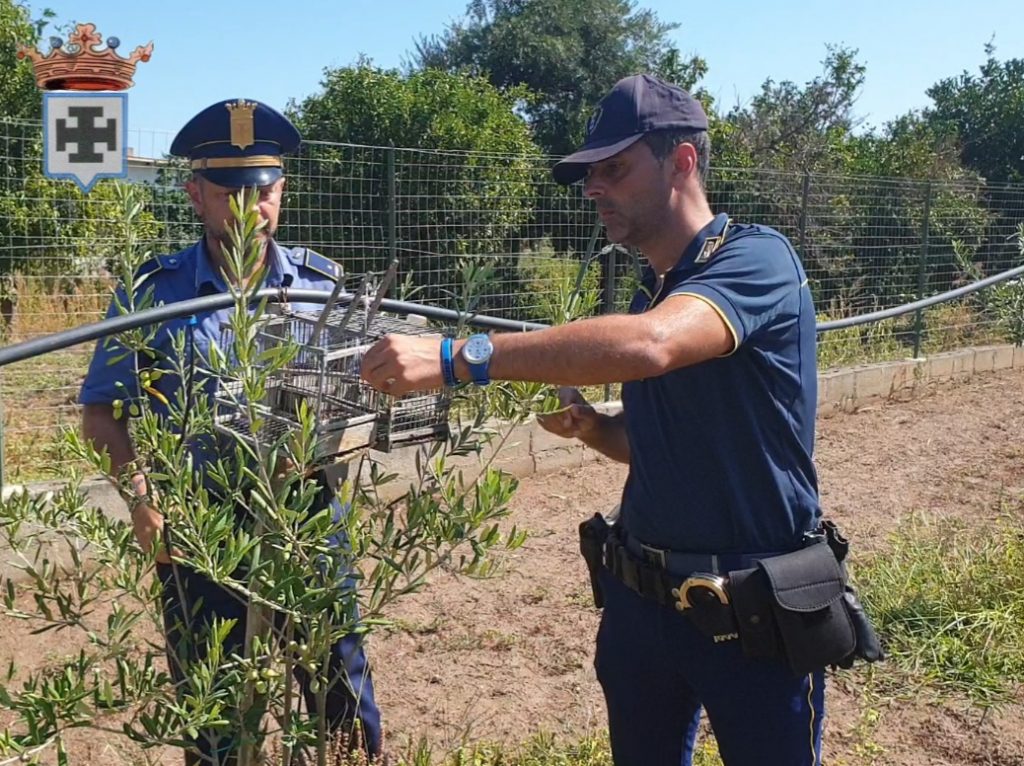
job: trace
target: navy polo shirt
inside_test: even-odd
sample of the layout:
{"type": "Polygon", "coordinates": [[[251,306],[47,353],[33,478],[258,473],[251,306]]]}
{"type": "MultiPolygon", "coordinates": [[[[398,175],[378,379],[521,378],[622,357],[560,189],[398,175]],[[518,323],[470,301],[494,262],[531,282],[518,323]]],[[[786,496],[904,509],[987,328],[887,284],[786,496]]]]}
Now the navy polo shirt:
{"type": "Polygon", "coordinates": [[[794,249],[785,237],[766,226],[733,224],[721,213],[700,232],[660,283],[649,268],[629,310],[638,314],[673,296],[693,296],[708,303],[725,320],[736,345],[731,354],[651,378],[624,383],[622,397],[632,461],[623,494],[621,521],[627,532],[646,544],[677,551],[715,553],[750,553],[795,550],[803,533],[817,525],[820,515],[816,476],[812,458],[817,393],[815,315],[806,276],[794,249]]]}

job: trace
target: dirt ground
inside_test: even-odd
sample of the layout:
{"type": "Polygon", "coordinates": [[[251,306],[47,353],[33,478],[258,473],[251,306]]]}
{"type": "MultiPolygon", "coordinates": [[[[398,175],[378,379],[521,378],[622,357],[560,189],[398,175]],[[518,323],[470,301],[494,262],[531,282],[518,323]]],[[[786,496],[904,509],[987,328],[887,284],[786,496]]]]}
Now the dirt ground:
{"type": "MultiPolygon", "coordinates": [[[[426,737],[438,754],[463,742],[483,739],[519,743],[540,731],[573,740],[604,725],[604,704],[591,665],[598,614],[591,606],[584,565],[577,552],[577,522],[616,503],[625,473],[620,465],[600,461],[584,467],[524,478],[514,501],[514,522],[531,533],[525,546],[510,556],[507,573],[485,582],[440,576],[393,611],[397,627],[373,636],[370,647],[379,699],[393,746],[426,737]]],[[[1024,370],[983,375],[968,382],[941,385],[910,402],[887,402],[819,420],[817,456],[824,506],[863,552],[884,546],[885,538],[912,511],[978,522],[995,518],[1007,498],[1024,499],[1024,370]]],[[[830,677],[825,735],[825,764],[879,764],[905,766],[1024,765],[1024,694],[1003,711],[985,716],[963,703],[912,698],[886,704],[865,698],[856,673],[830,677]]],[[[49,634],[29,641],[8,623],[0,631],[0,658],[28,665],[60,652],[59,639],[49,634]]],[[[71,763],[115,763],[109,742],[94,735],[77,738],[71,763]]]]}

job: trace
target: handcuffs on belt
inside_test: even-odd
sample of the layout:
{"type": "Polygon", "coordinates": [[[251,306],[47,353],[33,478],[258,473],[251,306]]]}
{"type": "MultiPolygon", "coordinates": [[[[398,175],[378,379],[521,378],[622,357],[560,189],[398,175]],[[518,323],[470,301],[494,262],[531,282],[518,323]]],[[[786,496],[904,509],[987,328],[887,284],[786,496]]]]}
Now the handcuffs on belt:
{"type": "Polygon", "coordinates": [[[678,588],[673,588],[670,593],[676,600],[674,605],[677,610],[685,614],[702,633],[717,643],[739,639],[738,626],[728,592],[726,578],[720,575],[703,572],[695,572],[685,579],[678,588]]]}
{"type": "Polygon", "coordinates": [[[675,608],[680,611],[684,611],[698,605],[692,598],[698,598],[705,602],[715,598],[722,606],[730,603],[728,594],[726,590],[726,580],[722,576],[708,573],[697,572],[692,574],[678,587],[671,590],[672,597],[676,597],[675,608]]]}

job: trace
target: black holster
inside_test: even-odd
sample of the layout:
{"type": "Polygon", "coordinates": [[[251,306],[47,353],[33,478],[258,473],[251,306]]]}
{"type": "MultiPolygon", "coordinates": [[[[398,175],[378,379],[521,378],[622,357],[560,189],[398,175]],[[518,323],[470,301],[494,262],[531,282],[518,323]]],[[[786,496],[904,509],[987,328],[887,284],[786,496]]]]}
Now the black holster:
{"type": "Polygon", "coordinates": [[[592,589],[594,603],[597,608],[603,608],[604,602],[599,579],[599,573],[604,565],[604,548],[612,528],[600,513],[595,513],[594,516],[579,525],[580,545],[580,550],[587,566],[592,589]]]}
{"type": "Polygon", "coordinates": [[[845,563],[845,559],[849,549],[849,542],[839,531],[835,523],[830,520],[823,520],[818,534],[824,534],[826,542],[832,550],[842,569],[845,584],[844,593],[845,607],[856,632],[856,647],[853,653],[836,664],[840,667],[849,668],[857,658],[870,663],[883,660],[884,655],[879,638],[858,597],[856,591],[848,580],[845,563]]]}

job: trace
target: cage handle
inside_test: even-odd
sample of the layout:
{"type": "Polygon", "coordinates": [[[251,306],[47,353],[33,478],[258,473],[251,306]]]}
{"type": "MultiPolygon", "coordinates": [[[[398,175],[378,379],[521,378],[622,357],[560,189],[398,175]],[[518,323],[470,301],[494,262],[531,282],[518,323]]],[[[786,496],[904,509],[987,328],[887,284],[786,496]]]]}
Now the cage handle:
{"type": "Polygon", "coordinates": [[[366,330],[368,330],[386,294],[397,277],[398,258],[394,258],[389,265],[376,291],[373,301],[366,314],[366,330]]]}

